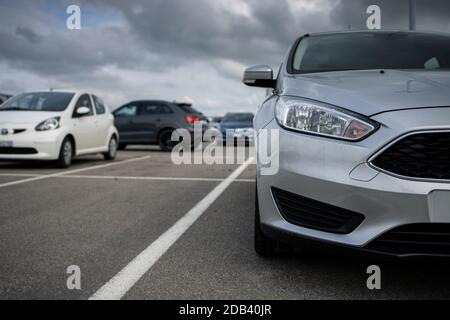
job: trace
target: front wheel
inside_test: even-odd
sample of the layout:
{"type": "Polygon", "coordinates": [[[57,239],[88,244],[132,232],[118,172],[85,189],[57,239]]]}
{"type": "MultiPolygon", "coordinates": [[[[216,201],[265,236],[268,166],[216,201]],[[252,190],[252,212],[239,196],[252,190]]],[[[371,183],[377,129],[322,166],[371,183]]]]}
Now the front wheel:
{"type": "Polygon", "coordinates": [[[108,147],[108,151],[105,153],[103,153],[104,159],[108,161],[114,160],[116,158],[117,152],[117,139],[113,136],[110,140],[108,147]]]}
{"type": "Polygon", "coordinates": [[[63,168],[69,168],[72,163],[73,158],[74,154],[74,145],[72,141],[73,140],[68,137],[66,137],[63,141],[57,162],[58,167],[63,168]]]}

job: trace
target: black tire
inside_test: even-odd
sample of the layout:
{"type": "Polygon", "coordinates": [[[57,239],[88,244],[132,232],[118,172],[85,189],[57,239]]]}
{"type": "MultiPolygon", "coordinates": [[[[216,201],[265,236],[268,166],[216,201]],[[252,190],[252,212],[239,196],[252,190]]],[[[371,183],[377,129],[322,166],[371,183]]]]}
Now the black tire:
{"type": "Polygon", "coordinates": [[[107,161],[111,161],[115,159],[117,154],[117,147],[118,149],[117,143],[117,139],[114,135],[110,140],[108,144],[108,151],[104,153],[103,154],[105,160],[107,161]]]}
{"type": "Polygon", "coordinates": [[[158,137],[158,143],[160,147],[160,149],[164,152],[171,152],[175,146],[178,142],[174,141],[171,140],[172,134],[174,130],[168,129],[166,129],[161,132],[158,137]]]}
{"type": "Polygon", "coordinates": [[[119,144],[118,149],[119,150],[125,150],[127,146],[126,144],[119,144]]]}
{"type": "Polygon", "coordinates": [[[256,190],[255,199],[255,214],[254,237],[254,248],[257,254],[263,257],[269,258],[276,256],[277,252],[277,248],[278,246],[277,242],[265,236],[261,228],[260,216],[259,207],[258,194],[256,190]]]}
{"type": "Polygon", "coordinates": [[[71,138],[67,137],[63,140],[61,146],[58,160],[57,161],[57,166],[60,168],[69,168],[72,163],[72,162],[74,155],[74,144],[71,138]]]}

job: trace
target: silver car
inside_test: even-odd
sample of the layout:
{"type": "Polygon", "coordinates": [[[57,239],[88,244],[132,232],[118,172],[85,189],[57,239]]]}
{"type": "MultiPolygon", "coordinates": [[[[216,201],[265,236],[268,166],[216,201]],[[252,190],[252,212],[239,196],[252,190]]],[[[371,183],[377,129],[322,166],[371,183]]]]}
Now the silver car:
{"type": "Polygon", "coordinates": [[[255,229],[255,250],[263,256],[272,256],[283,243],[301,246],[317,243],[399,257],[433,255],[450,255],[450,36],[445,34],[390,31],[362,31],[304,35],[295,42],[283,63],[275,81],[270,66],[258,66],[247,69],[244,76],[244,83],[249,86],[273,88],[273,95],[269,96],[259,109],[254,120],[255,131],[259,132],[256,143],[260,147],[263,128],[279,134],[278,145],[270,150],[272,159],[278,157],[278,168],[271,174],[263,174],[267,163],[263,162],[262,148],[258,147],[255,229]]]}

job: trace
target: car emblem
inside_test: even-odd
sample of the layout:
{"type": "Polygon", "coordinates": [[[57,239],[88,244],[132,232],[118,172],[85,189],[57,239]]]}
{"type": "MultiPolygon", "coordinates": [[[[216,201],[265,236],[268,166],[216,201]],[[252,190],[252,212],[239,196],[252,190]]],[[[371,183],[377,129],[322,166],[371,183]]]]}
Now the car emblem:
{"type": "Polygon", "coordinates": [[[8,135],[9,131],[10,130],[3,128],[5,129],[1,129],[1,134],[4,135],[8,135]]]}

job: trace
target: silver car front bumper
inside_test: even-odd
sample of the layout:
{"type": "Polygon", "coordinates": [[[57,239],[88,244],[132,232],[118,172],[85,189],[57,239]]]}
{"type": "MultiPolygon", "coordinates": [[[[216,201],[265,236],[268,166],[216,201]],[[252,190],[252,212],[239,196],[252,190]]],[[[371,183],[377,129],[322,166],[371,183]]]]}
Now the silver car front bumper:
{"type": "Polygon", "coordinates": [[[279,171],[274,175],[261,175],[262,164],[258,161],[257,184],[261,224],[271,229],[307,238],[359,248],[363,248],[381,235],[399,226],[421,223],[450,223],[450,184],[446,180],[441,182],[401,178],[378,170],[369,164],[369,160],[378,152],[391,142],[409,133],[427,130],[450,130],[450,107],[409,110],[390,112],[377,115],[371,118],[381,124],[379,130],[364,140],[356,143],[330,139],[285,130],[279,127],[275,120],[269,123],[266,129],[279,129],[279,171]],[[290,223],[283,218],[275,202],[272,192],[273,187],[338,207],[353,211],[364,215],[364,220],[355,230],[347,234],[339,234],[310,229],[290,223]]]}

